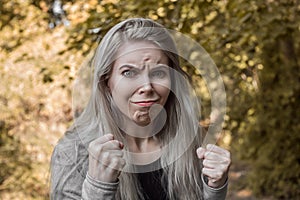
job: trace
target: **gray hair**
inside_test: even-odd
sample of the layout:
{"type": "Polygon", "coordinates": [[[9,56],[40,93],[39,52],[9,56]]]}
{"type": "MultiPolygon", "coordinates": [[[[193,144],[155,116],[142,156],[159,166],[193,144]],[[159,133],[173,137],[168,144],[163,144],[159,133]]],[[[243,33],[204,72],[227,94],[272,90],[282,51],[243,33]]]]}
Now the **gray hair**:
{"type": "MultiPolygon", "coordinates": [[[[201,163],[196,156],[196,146],[201,144],[198,132],[198,115],[191,89],[188,76],[181,68],[175,44],[169,32],[161,25],[149,19],[133,18],[124,21],[116,25],[108,31],[97,48],[93,62],[94,75],[91,96],[87,105],[83,112],[76,120],[68,132],[72,134],[78,134],[83,143],[88,147],[88,143],[100,136],[111,133],[119,140],[126,144],[125,138],[115,121],[115,117],[114,104],[110,93],[108,89],[107,82],[111,73],[118,49],[125,43],[135,41],[147,41],[152,43],[162,50],[169,60],[169,66],[174,70],[171,70],[171,91],[166,104],[164,106],[167,113],[167,120],[163,129],[158,135],[159,140],[165,148],[161,158],[161,164],[164,168],[163,178],[166,182],[170,199],[203,199],[202,189],[201,172],[201,163]]],[[[116,199],[121,200],[128,200],[143,199],[135,173],[122,173],[119,178],[120,183],[116,199]]]]}

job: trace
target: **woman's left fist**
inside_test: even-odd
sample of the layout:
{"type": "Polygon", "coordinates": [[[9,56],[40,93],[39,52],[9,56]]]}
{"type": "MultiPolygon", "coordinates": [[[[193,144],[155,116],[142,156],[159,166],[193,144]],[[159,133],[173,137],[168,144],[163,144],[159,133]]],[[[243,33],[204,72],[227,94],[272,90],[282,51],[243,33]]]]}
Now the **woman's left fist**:
{"type": "Polygon", "coordinates": [[[206,176],[208,179],[208,186],[215,188],[219,188],[225,184],[228,177],[229,168],[231,163],[231,155],[229,151],[215,145],[209,144],[205,147],[207,148],[199,147],[197,150],[197,154],[198,158],[203,159],[203,165],[202,174],[206,176]]]}

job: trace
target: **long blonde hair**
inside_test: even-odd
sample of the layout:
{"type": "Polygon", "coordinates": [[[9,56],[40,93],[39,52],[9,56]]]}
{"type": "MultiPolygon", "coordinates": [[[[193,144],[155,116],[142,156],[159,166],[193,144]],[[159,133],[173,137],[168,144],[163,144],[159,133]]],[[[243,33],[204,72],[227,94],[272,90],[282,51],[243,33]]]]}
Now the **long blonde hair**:
{"type": "MultiPolygon", "coordinates": [[[[160,160],[163,167],[163,177],[166,182],[168,190],[168,195],[170,199],[203,199],[201,175],[201,163],[196,156],[196,148],[200,143],[200,139],[198,131],[198,115],[190,88],[189,79],[185,72],[181,69],[176,47],[168,31],[159,24],[149,19],[136,18],[126,20],[114,26],[103,38],[96,51],[93,62],[94,75],[91,96],[87,106],[68,131],[68,134],[77,134],[85,146],[94,139],[107,133],[112,133],[119,140],[126,144],[126,140],[114,118],[114,110],[113,101],[107,85],[117,51],[124,42],[137,41],[146,41],[151,42],[158,46],[165,54],[169,59],[169,65],[176,73],[171,73],[171,93],[164,107],[167,113],[167,120],[163,129],[157,136],[159,140],[165,147],[160,160]]],[[[135,173],[121,173],[120,179],[120,184],[116,195],[116,199],[121,200],[132,200],[143,199],[135,173]]]]}

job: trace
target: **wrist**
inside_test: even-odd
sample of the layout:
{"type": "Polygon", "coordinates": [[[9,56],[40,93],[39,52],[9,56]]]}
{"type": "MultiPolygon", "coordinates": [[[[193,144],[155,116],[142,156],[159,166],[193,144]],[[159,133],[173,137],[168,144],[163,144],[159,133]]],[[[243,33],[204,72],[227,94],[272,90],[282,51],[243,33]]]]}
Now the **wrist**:
{"type": "Polygon", "coordinates": [[[116,181],[111,182],[109,181],[104,181],[96,179],[90,176],[89,173],[87,173],[86,178],[88,182],[94,185],[99,185],[97,186],[102,185],[106,185],[117,186],[119,184],[119,180],[117,178],[116,181]]]}

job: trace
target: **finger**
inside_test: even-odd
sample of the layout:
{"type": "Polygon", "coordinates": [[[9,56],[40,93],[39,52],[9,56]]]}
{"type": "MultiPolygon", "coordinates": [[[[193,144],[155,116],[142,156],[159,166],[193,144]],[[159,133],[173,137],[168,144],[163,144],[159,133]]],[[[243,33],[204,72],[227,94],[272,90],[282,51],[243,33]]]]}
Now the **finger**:
{"type": "Polygon", "coordinates": [[[111,157],[113,158],[110,158],[109,162],[105,162],[104,164],[108,167],[114,170],[119,171],[123,169],[126,163],[125,159],[116,157],[111,157]]]}
{"type": "Polygon", "coordinates": [[[203,160],[203,164],[202,162],[204,168],[215,169],[215,170],[224,171],[222,172],[228,171],[228,169],[230,165],[230,163],[226,161],[222,161],[208,160],[207,159],[203,160]]]}
{"type": "Polygon", "coordinates": [[[228,158],[222,154],[217,153],[206,150],[206,152],[204,154],[204,159],[211,160],[212,160],[218,161],[223,160],[228,158]]]}
{"type": "Polygon", "coordinates": [[[122,158],[118,160],[118,168],[115,168],[119,171],[121,171],[124,167],[126,164],[126,160],[122,158]]]}
{"type": "Polygon", "coordinates": [[[203,159],[204,159],[204,155],[206,151],[204,148],[200,147],[196,150],[196,151],[198,158],[203,159]]]}
{"type": "Polygon", "coordinates": [[[93,157],[93,159],[98,160],[99,160],[102,154],[106,152],[114,150],[119,151],[121,151],[123,146],[125,146],[122,143],[116,140],[110,140],[103,144],[96,145],[94,142],[94,144],[89,146],[89,155],[93,157]]]}
{"type": "Polygon", "coordinates": [[[111,140],[109,141],[108,141],[105,143],[101,145],[101,147],[103,151],[108,150],[120,150],[124,147],[123,143],[117,140],[111,140]]]}
{"type": "Polygon", "coordinates": [[[108,150],[102,153],[103,155],[107,154],[107,156],[112,157],[118,157],[122,158],[124,156],[124,152],[121,150],[108,150]]]}
{"type": "Polygon", "coordinates": [[[227,150],[216,145],[210,144],[209,143],[206,147],[207,151],[212,152],[214,152],[225,156],[230,157],[230,152],[227,150]]]}
{"type": "Polygon", "coordinates": [[[207,176],[209,178],[217,181],[221,179],[222,179],[222,178],[224,174],[224,172],[218,170],[207,168],[203,168],[202,171],[203,175],[207,176]]]}
{"type": "Polygon", "coordinates": [[[212,160],[204,159],[202,163],[203,167],[206,168],[214,169],[219,167],[220,164],[219,161],[212,160]]]}
{"type": "Polygon", "coordinates": [[[105,143],[109,141],[114,139],[114,136],[111,134],[107,134],[105,135],[100,137],[94,140],[90,143],[89,147],[97,146],[105,143]]]}

